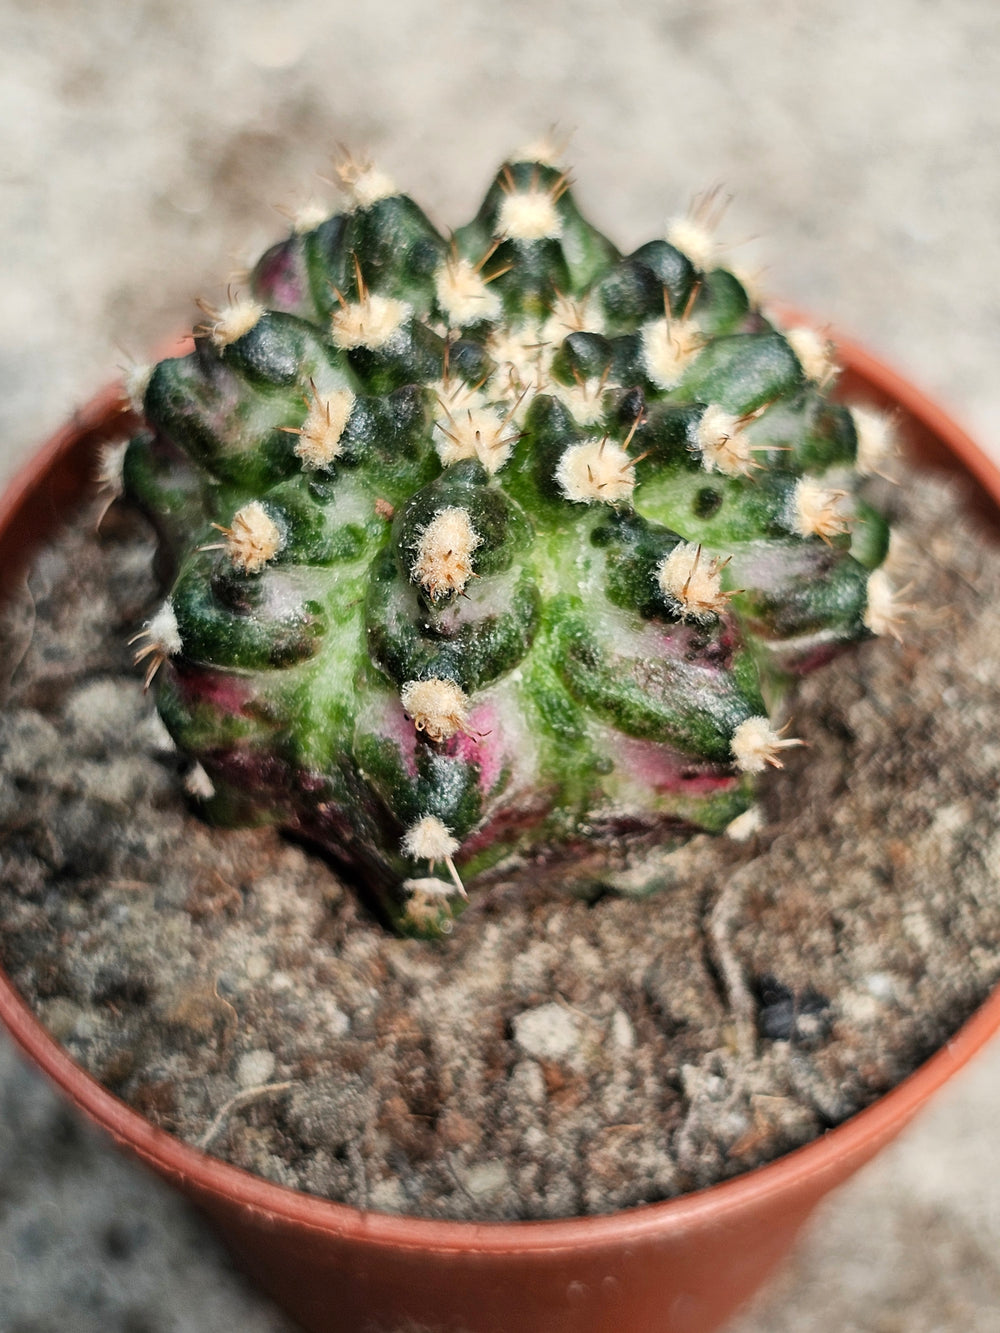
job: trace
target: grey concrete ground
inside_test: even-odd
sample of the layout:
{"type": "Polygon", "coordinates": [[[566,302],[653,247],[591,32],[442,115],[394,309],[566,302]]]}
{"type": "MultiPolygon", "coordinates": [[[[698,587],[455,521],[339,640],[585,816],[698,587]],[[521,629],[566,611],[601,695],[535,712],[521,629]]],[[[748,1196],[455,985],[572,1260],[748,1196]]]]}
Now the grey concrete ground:
{"type": "MultiPolygon", "coordinates": [[[[719,182],[735,196],[723,229],[747,263],[767,264],[767,286],[860,338],[948,403],[999,459],[1000,211],[1000,10],[994,0],[801,0],[632,0],[631,4],[398,0],[288,0],[280,5],[244,1],[2,0],[0,4],[0,257],[4,337],[0,355],[0,480],[122,363],[193,321],[192,297],[219,298],[232,271],[282,229],[272,205],[333,197],[321,180],[339,141],[371,153],[445,225],[463,222],[503,153],[554,123],[575,132],[571,151],[581,202],[623,246],[648,238],[696,192],[719,182]]],[[[234,1328],[276,1333],[286,1325],[228,1269],[182,1207],[75,1127],[5,1050],[0,1061],[0,1333],[206,1333],[234,1328]]],[[[993,1333],[1000,1324],[1000,1145],[995,1109],[1000,1093],[1000,1050],[993,1049],[894,1150],[833,1201],[778,1284],[738,1326],[738,1333],[993,1333]]]]}

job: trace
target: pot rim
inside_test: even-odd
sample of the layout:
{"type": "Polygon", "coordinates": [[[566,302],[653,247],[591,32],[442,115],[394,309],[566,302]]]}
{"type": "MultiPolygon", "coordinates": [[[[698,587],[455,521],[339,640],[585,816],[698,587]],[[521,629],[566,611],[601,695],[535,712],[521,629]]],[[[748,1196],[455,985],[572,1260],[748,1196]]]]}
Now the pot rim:
{"type": "MultiPolygon", "coordinates": [[[[367,1211],[274,1183],[213,1157],[156,1127],[88,1075],[45,1030],[7,976],[0,969],[0,1017],[24,1053],[93,1121],[147,1164],[206,1198],[221,1197],[273,1224],[291,1224],[308,1232],[366,1243],[373,1247],[419,1251],[505,1254],[587,1250],[670,1235],[752,1211],[764,1200],[793,1194],[806,1182],[843,1178],[845,1158],[860,1167],[912,1117],[932,1093],[962,1067],[1000,1028],[999,986],[944,1045],[901,1083],[834,1129],[763,1166],[696,1192],[608,1214],[559,1219],[488,1222],[453,1221],[367,1211]]],[[[938,404],[855,342],[834,338],[842,365],[880,396],[892,401],[938,440],[1000,507],[1000,470],[938,404]]],[[[121,410],[121,388],[112,385],[101,392],[16,475],[0,502],[0,531],[14,521],[41,482],[73,452],[83,434],[102,432],[121,410]]]]}

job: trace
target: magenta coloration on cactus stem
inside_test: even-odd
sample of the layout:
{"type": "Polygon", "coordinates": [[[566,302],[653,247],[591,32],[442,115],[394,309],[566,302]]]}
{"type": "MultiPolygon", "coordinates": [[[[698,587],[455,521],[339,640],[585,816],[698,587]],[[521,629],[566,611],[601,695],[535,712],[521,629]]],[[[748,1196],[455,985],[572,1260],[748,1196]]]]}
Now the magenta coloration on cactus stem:
{"type": "Polygon", "coordinates": [[[889,528],[862,493],[892,443],[884,419],[831,402],[829,348],[811,330],[779,330],[720,256],[716,242],[691,219],[625,257],[580,215],[563,172],[529,154],[503,165],[474,220],[447,239],[381,172],[352,165],[346,174],[353,201],[346,213],[302,221],[256,264],[248,290],[207,315],[192,352],[132,377],[146,423],[119,460],[124,491],[153,521],[171,586],[137,638],[137,652],[174,739],[196,761],[207,815],[223,823],[275,823],[314,841],[362,881],[382,917],[397,929],[430,936],[446,930],[485,869],[532,854],[564,853],[567,882],[581,889],[632,848],[691,829],[722,830],[750,806],[756,779],[799,742],[774,720],[796,676],[871,633],[895,633],[900,610],[883,569],[889,528]]]}

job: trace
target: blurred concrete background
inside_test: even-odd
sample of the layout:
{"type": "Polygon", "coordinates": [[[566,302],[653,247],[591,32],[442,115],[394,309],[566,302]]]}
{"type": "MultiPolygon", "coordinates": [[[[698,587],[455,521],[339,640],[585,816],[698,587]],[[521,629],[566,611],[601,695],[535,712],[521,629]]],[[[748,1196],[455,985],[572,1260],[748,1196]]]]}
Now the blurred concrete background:
{"type": "MultiPolygon", "coordinates": [[[[634,0],[622,9],[594,0],[430,3],[426,0],[287,0],[282,5],[243,1],[1,0],[0,5],[0,257],[4,337],[0,353],[0,481],[129,357],[138,359],[194,320],[193,297],[220,298],[229,276],[283,229],[274,207],[336,198],[323,181],[339,142],[372,155],[445,226],[465,222],[502,155],[554,124],[574,134],[570,150],[580,202],[626,248],[653,235],[698,192],[718,183],[735,196],[722,229],[745,264],[766,266],[766,286],[868,344],[947,404],[1000,460],[1000,300],[1000,9],[994,0],[797,0],[634,0]]],[[[239,1327],[250,1333],[279,1333],[288,1326],[236,1277],[184,1208],[80,1129],[2,1046],[0,1061],[0,1333],[207,1333],[239,1327]]],[[[830,1204],[789,1268],[733,1333],[994,1333],[1000,1326],[999,1049],[993,1049],[896,1148],[830,1204]]]]}

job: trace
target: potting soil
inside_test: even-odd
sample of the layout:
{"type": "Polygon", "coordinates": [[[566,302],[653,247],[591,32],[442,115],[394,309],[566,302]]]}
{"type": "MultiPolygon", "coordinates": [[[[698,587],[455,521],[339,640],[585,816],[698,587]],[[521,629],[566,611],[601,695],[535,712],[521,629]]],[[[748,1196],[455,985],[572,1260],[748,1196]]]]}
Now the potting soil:
{"type": "Polygon", "coordinates": [[[809,743],[763,784],[756,832],[743,821],[743,839],[701,836],[622,861],[619,888],[654,873],[664,887],[647,901],[605,894],[586,902],[560,891],[560,866],[542,860],[493,877],[442,944],[400,940],[383,932],[326,862],[273,831],[209,829],[184,785],[187,767],[158,720],[126,641],[158,603],[149,531],[116,505],[96,529],[93,509],[41,555],[22,593],[3,612],[0,735],[0,959],[41,1020],[88,1071],[157,1125],[267,1179],[373,1210],[467,1219],[543,1218],[607,1212],[680,1194],[760,1165],[834,1126],[899,1082],[952,1033],[1000,978],[1000,555],[938,478],[909,484],[894,576],[913,585],[899,643],[884,639],[861,646],[805,680],[793,706],[794,732],[809,743]]]}

